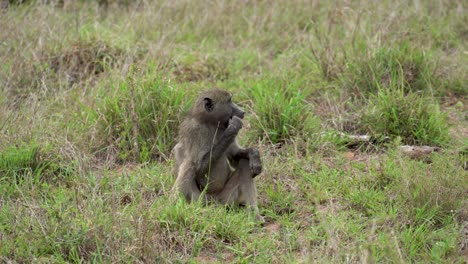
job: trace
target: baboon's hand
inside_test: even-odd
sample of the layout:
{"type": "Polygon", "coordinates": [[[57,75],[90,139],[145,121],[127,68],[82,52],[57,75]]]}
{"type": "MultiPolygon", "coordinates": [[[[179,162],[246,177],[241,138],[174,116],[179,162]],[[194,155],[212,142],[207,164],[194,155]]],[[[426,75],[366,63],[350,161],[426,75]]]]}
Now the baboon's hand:
{"type": "Polygon", "coordinates": [[[229,124],[226,130],[226,132],[232,134],[236,135],[243,126],[242,120],[238,117],[237,116],[233,116],[232,119],[229,120],[229,124]]]}
{"type": "Polygon", "coordinates": [[[251,149],[248,149],[249,161],[249,167],[253,175],[254,178],[262,172],[262,166],[260,158],[260,155],[258,150],[253,148],[249,148],[251,149]]]}

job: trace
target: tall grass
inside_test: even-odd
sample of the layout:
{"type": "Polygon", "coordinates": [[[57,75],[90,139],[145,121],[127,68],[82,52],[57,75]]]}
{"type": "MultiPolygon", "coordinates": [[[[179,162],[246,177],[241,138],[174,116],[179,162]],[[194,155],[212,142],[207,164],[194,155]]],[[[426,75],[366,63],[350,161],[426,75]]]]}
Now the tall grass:
{"type": "Polygon", "coordinates": [[[125,80],[118,84],[112,97],[103,100],[99,116],[98,124],[101,142],[97,150],[115,152],[119,161],[129,161],[137,159],[140,163],[154,159],[167,158],[171,149],[175,144],[179,123],[191,99],[183,85],[171,82],[158,75],[154,76],[152,70],[145,70],[144,75],[135,75],[131,72],[125,80]],[[135,136],[139,153],[133,153],[135,136]],[[132,100],[134,100],[134,109],[132,109],[132,100]],[[136,135],[133,133],[136,128],[136,135]],[[131,91],[133,88],[133,96],[131,91]]]}

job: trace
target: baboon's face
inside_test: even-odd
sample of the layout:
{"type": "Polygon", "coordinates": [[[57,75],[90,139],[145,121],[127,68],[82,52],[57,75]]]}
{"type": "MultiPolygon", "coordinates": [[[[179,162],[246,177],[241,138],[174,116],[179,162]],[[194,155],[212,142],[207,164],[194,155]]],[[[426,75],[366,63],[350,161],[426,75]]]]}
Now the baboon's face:
{"type": "Polygon", "coordinates": [[[236,104],[232,102],[232,95],[226,91],[218,90],[210,90],[203,95],[203,102],[204,112],[205,118],[203,119],[216,123],[218,123],[225,127],[229,126],[229,120],[236,116],[240,118],[244,118],[244,112],[236,104]]]}

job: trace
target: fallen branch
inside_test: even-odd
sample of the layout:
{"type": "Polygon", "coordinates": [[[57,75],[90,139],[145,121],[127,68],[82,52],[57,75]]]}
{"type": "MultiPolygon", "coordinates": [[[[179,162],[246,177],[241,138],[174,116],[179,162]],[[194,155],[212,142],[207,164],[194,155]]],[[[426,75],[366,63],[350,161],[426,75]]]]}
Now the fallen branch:
{"type": "MultiPolygon", "coordinates": [[[[404,145],[397,148],[402,153],[412,158],[423,158],[429,155],[434,152],[440,152],[443,150],[439,147],[425,146],[416,146],[404,145]]],[[[342,139],[345,139],[348,147],[353,146],[365,144],[371,144],[377,141],[381,142],[385,141],[389,141],[391,139],[388,137],[384,137],[379,140],[375,138],[368,135],[350,135],[342,132],[338,132],[338,136],[342,139]]]]}
{"type": "Polygon", "coordinates": [[[351,147],[354,146],[358,145],[374,143],[379,142],[385,142],[389,140],[390,139],[389,137],[385,137],[380,139],[373,137],[369,135],[351,135],[340,132],[339,135],[342,139],[346,139],[347,140],[346,144],[351,147]]]}
{"type": "Polygon", "coordinates": [[[442,151],[442,149],[438,147],[424,146],[415,146],[403,145],[405,146],[400,146],[399,149],[402,153],[412,158],[420,158],[425,157],[429,155],[434,152],[438,152],[442,151]]]}

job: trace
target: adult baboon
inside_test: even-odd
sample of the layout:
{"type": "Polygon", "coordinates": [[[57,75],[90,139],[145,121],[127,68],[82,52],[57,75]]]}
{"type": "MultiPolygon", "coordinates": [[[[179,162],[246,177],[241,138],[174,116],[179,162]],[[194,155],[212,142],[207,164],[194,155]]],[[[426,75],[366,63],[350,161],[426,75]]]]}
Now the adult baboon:
{"type": "Polygon", "coordinates": [[[178,142],[174,148],[175,158],[175,171],[177,178],[174,187],[176,193],[182,193],[187,201],[197,200],[201,198],[205,201],[217,201],[224,204],[237,204],[244,205],[254,211],[258,220],[263,222],[263,217],[259,214],[256,197],[256,188],[254,182],[254,178],[261,173],[262,167],[258,150],[251,148],[241,148],[236,141],[236,136],[243,125],[241,120],[244,116],[244,112],[235,104],[231,100],[231,94],[223,90],[213,89],[204,92],[198,97],[190,114],[180,126],[178,142]]]}

